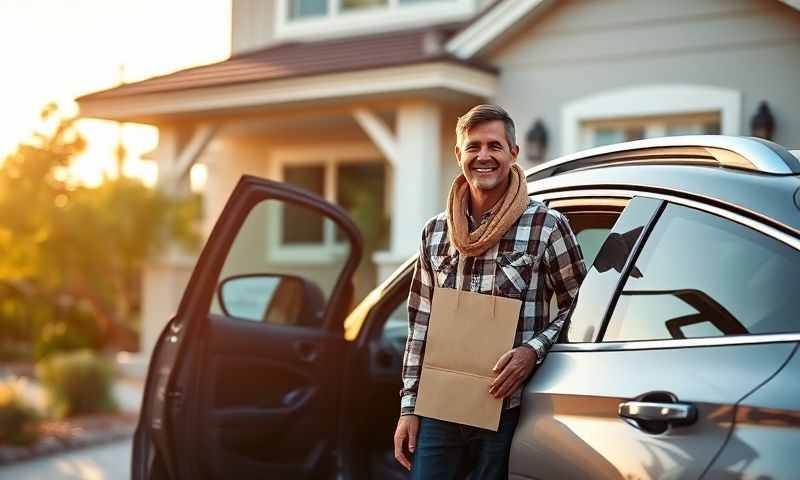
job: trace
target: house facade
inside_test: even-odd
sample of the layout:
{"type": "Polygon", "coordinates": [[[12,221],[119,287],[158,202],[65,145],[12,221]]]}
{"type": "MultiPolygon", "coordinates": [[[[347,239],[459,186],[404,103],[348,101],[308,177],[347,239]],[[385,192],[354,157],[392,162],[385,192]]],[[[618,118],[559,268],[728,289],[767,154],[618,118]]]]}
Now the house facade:
{"type": "MultiPolygon", "coordinates": [[[[358,299],[417,250],[423,222],[444,208],[446,193],[458,169],[453,153],[456,118],[477,103],[497,103],[515,118],[522,167],[593,146],[664,135],[703,134],[751,135],[753,125],[787,147],[800,147],[800,2],[793,0],[563,0],[232,0],[232,56],[224,62],[184,70],[80,97],[81,116],[156,125],[160,133],[156,153],[160,187],[172,192],[188,192],[189,170],[196,162],[205,165],[209,176],[203,193],[207,234],[241,174],[251,174],[296,184],[375,221],[366,226],[370,249],[355,281],[358,299]]],[[[308,225],[265,215],[262,242],[276,242],[280,256],[253,263],[252,269],[301,264],[326,278],[321,253],[343,248],[331,224],[308,225]]],[[[174,250],[149,266],[144,280],[143,351],[150,352],[161,328],[174,312],[194,263],[192,257],[174,250]]]]}

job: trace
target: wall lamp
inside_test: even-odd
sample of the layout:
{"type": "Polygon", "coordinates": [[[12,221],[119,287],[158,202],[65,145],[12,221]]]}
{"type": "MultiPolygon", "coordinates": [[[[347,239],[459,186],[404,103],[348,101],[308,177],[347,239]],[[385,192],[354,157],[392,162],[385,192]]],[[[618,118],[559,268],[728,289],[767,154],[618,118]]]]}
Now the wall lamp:
{"type": "Polygon", "coordinates": [[[540,163],[544,160],[546,151],[548,144],[548,133],[541,119],[537,119],[528,131],[526,135],[526,141],[525,148],[527,160],[532,164],[536,164],[540,163]]]}
{"type": "Polygon", "coordinates": [[[772,140],[775,126],[775,121],[771,111],[766,101],[761,101],[755,114],[751,118],[751,136],[758,137],[768,140],[772,140]]]}

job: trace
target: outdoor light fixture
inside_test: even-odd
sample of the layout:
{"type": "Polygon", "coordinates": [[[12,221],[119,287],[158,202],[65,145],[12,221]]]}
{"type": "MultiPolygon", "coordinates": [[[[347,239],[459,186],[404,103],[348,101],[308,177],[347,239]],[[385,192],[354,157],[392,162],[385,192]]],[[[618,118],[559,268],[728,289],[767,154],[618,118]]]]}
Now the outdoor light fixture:
{"type": "Polygon", "coordinates": [[[548,133],[541,119],[537,119],[527,133],[526,138],[526,143],[525,148],[528,161],[534,164],[540,163],[544,160],[548,141],[548,133]]]}
{"type": "Polygon", "coordinates": [[[755,114],[751,118],[751,136],[758,137],[768,140],[772,140],[774,129],[774,118],[766,101],[761,101],[755,114]]]}

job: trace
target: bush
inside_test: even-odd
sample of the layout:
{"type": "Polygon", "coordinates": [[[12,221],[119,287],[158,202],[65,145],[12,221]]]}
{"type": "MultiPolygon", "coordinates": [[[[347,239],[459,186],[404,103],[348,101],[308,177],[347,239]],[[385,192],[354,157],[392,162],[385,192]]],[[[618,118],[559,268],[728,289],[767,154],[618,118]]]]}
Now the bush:
{"type": "Polygon", "coordinates": [[[85,414],[109,412],[116,409],[112,392],[113,378],[113,369],[110,363],[87,350],[53,355],[39,362],[36,367],[37,375],[48,393],[55,417],[75,416],[85,414]]]}
{"type": "Polygon", "coordinates": [[[30,345],[20,342],[0,340],[0,362],[29,362],[33,360],[33,352],[30,345]]]}
{"type": "Polygon", "coordinates": [[[65,322],[54,321],[44,325],[39,336],[36,340],[33,349],[35,358],[40,360],[54,354],[87,349],[93,346],[90,339],[79,330],[69,328],[69,325],[65,322]]]}
{"type": "Polygon", "coordinates": [[[26,445],[36,441],[38,434],[36,423],[39,417],[34,408],[28,403],[23,394],[25,386],[24,380],[17,378],[11,378],[0,381],[0,445],[26,445]]]}
{"type": "Polygon", "coordinates": [[[81,303],[70,299],[58,300],[44,294],[22,293],[0,278],[0,361],[26,361],[43,358],[54,353],[85,349],[99,349],[103,343],[105,333],[89,308],[81,303]]]}

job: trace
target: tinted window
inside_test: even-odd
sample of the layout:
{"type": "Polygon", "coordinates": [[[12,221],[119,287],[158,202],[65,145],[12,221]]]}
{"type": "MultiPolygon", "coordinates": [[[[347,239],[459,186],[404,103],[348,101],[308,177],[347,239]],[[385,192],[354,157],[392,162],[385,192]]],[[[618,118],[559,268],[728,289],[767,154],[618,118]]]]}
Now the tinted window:
{"type": "Polygon", "coordinates": [[[597,212],[587,211],[561,211],[567,216],[572,230],[575,235],[582,252],[584,260],[587,266],[592,264],[609,232],[619,216],[621,212],[609,212],[601,211],[597,212]]]}
{"type": "Polygon", "coordinates": [[[401,354],[404,350],[408,334],[408,320],[407,299],[404,297],[400,303],[396,306],[390,314],[383,327],[381,334],[381,339],[385,345],[390,345],[401,354]]]}
{"type": "Polygon", "coordinates": [[[350,245],[342,243],[340,251],[329,249],[317,249],[314,257],[308,257],[301,261],[286,258],[279,234],[281,225],[299,223],[321,223],[327,220],[324,214],[304,205],[270,199],[260,202],[251,209],[232,244],[217,282],[217,291],[210,313],[242,320],[275,324],[315,327],[321,326],[327,303],[348,258],[350,245]]]}
{"type": "Polygon", "coordinates": [[[623,270],[625,263],[644,228],[658,209],[661,201],[647,198],[637,197],[631,200],[605,239],[580,289],[572,311],[565,335],[568,342],[590,342],[595,340],[623,270]]]}
{"type": "Polygon", "coordinates": [[[800,297],[797,293],[797,278],[800,271],[800,256],[797,250],[747,227],[700,211],[676,205],[668,205],[649,237],[622,291],[605,335],[604,341],[645,340],[720,336],[753,333],[778,333],[798,330],[797,313],[800,309],[800,297]]]}

